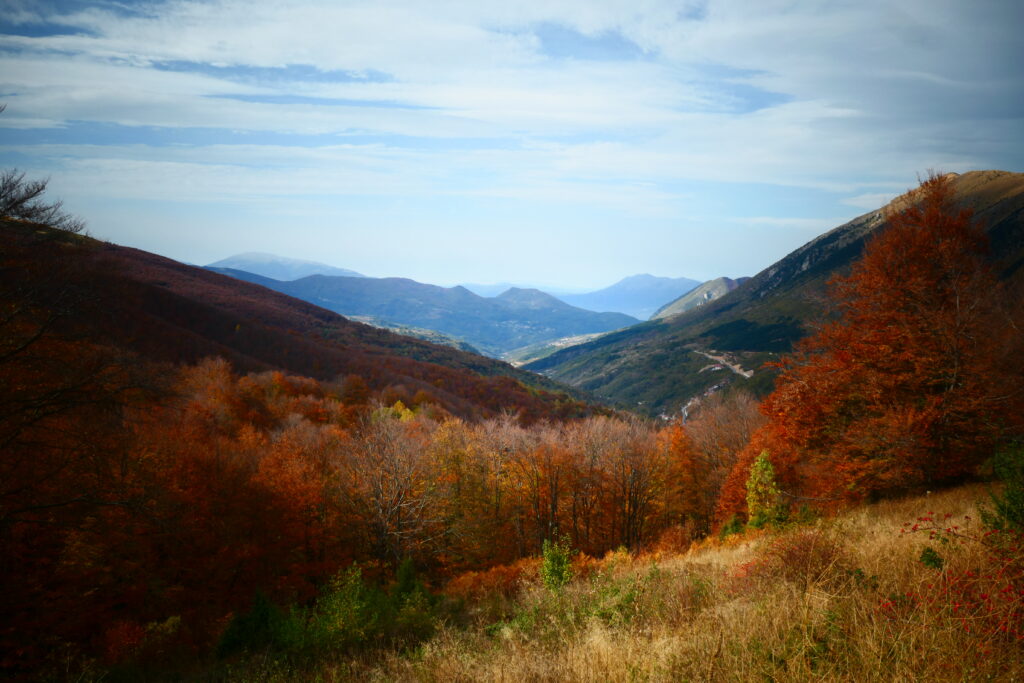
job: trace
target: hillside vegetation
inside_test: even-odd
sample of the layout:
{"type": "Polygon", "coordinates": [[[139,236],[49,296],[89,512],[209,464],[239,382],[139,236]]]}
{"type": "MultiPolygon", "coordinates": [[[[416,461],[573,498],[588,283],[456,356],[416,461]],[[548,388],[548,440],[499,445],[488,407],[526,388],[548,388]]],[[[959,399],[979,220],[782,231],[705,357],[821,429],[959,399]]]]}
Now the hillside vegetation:
{"type": "Polygon", "coordinates": [[[568,567],[569,581],[562,587],[544,579],[552,556],[454,579],[434,598],[448,603],[453,612],[437,611],[415,647],[391,647],[375,651],[326,652],[309,659],[283,649],[221,665],[218,671],[241,678],[283,681],[321,679],[449,681],[676,681],[681,680],[914,681],[1017,680],[1024,672],[1024,560],[1019,533],[989,531],[980,520],[979,504],[987,504],[986,488],[974,485],[941,493],[854,508],[832,519],[788,525],[776,530],[751,531],[681,547],[670,537],[650,552],[613,551],[598,559],[576,554],[568,567]]]}
{"type": "MultiPolygon", "coordinates": [[[[889,227],[888,216],[906,206],[906,196],[885,207],[857,218],[814,239],[728,293],[693,310],[671,318],[646,322],[558,352],[524,367],[586,390],[602,399],[652,414],[676,414],[681,407],[720,380],[696,375],[692,349],[730,352],[748,368],[769,376],[747,383],[732,377],[735,384],[764,396],[771,389],[771,372],[760,368],[769,355],[787,352],[830,314],[827,282],[834,276],[844,276],[862,253],[870,237],[889,227]]],[[[973,211],[974,218],[988,236],[990,261],[998,280],[1019,285],[1024,277],[1024,174],[999,171],[978,171],[948,176],[953,203],[973,211]]]]}

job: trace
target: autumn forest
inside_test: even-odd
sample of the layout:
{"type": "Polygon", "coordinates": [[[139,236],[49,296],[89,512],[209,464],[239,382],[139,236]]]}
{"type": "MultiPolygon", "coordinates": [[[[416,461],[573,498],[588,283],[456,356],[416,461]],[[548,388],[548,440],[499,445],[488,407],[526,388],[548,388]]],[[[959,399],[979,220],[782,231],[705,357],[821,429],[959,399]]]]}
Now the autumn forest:
{"type": "MultiPolygon", "coordinates": [[[[356,325],[301,303],[301,320],[285,312],[291,301],[275,293],[275,308],[243,308],[236,303],[261,289],[219,275],[167,269],[146,285],[147,266],[69,229],[55,230],[7,211],[0,265],[0,671],[16,677],[133,679],[178,676],[241,677],[303,679],[331,660],[325,678],[356,676],[369,659],[406,656],[447,629],[472,633],[474,614],[487,613],[494,642],[507,642],[519,618],[512,601],[525,590],[569,600],[563,586],[654,558],[679,558],[741,538],[782,538],[718,587],[782,572],[769,561],[794,533],[820,534],[824,521],[869,505],[1007,476],[1004,496],[1019,492],[1020,439],[1024,438],[1024,296],[991,256],[984,227],[954,201],[947,177],[935,175],[903,198],[848,272],[835,275],[828,286],[828,311],[797,347],[774,362],[775,387],[765,396],[729,389],[708,395],[686,419],[651,419],[597,404],[591,397],[478,361],[356,325]],[[172,279],[196,278],[208,296],[189,300],[172,279]],[[268,651],[278,669],[260,670],[251,658],[268,651]],[[218,304],[219,287],[245,287],[218,304]],[[112,291],[125,295],[120,307],[108,305],[112,291]]],[[[1005,587],[998,633],[978,646],[1018,655],[1024,632],[1024,576],[1018,538],[993,550],[1005,587]]],[[[1023,522],[1021,504],[996,494],[1004,530],[1023,522]]],[[[833,571],[844,563],[796,544],[802,560],[833,571]]],[[[423,670],[391,669],[382,676],[430,678],[423,670]]]]}

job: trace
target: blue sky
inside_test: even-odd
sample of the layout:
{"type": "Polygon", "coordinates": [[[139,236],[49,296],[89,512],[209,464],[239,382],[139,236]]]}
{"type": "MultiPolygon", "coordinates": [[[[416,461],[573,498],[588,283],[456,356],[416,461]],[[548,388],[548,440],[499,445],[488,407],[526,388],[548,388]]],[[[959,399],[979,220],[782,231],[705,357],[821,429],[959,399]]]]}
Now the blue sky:
{"type": "Polygon", "coordinates": [[[0,162],[51,180],[51,190],[87,221],[92,235],[201,265],[247,250],[315,260],[377,276],[401,275],[432,283],[512,281],[595,289],[637,272],[697,278],[752,275],[821,232],[885,202],[930,169],[956,171],[989,168],[1024,171],[1024,5],[1007,0],[710,1],[614,0],[478,1],[171,1],[167,2],[0,0],[0,162]]]}

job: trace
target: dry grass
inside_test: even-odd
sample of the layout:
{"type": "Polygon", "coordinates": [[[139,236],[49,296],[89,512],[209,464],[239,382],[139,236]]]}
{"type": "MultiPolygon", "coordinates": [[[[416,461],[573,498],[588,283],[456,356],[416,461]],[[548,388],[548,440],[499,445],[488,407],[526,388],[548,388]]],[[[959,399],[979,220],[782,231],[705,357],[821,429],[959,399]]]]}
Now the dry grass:
{"type": "MultiPolygon", "coordinates": [[[[989,552],[974,542],[942,543],[925,533],[900,533],[906,523],[933,512],[960,521],[969,530],[978,516],[976,504],[986,496],[982,487],[966,487],[936,495],[861,507],[815,525],[703,544],[684,555],[633,557],[621,552],[593,562],[562,593],[551,593],[529,578],[518,595],[502,602],[504,614],[478,609],[468,625],[445,627],[414,652],[368,655],[366,660],[321,665],[314,673],[324,679],[443,681],[751,681],[938,681],[1019,680],[1024,678],[1024,650],[1020,641],[984,633],[953,611],[936,589],[944,577],[972,568],[983,572],[989,552]],[[940,571],[919,561],[926,546],[938,547],[946,565],[940,571]]],[[[281,679],[309,677],[311,671],[281,675],[281,679]]]]}

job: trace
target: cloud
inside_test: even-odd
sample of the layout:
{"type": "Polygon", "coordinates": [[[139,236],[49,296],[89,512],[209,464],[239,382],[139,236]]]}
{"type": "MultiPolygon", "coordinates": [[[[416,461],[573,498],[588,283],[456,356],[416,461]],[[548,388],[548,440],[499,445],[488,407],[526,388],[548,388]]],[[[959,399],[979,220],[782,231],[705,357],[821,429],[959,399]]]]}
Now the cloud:
{"type": "MultiPolygon", "coordinates": [[[[4,83],[28,111],[51,111],[51,126],[63,120],[110,120],[126,125],[194,125],[313,132],[359,129],[406,135],[495,135],[528,137],[631,130],[656,130],[664,138],[702,140],[724,121],[742,129],[744,115],[764,110],[792,115],[758,119],[759,137],[786,149],[793,169],[816,156],[792,129],[801,125],[827,146],[827,136],[864,136],[862,129],[940,124],[933,134],[945,136],[979,118],[1021,117],[1023,87],[1011,53],[1019,44],[1007,21],[1020,14],[985,3],[901,3],[899,11],[882,2],[860,2],[822,12],[815,3],[740,3],[727,0],[679,8],[668,2],[554,2],[541,7],[457,2],[423,3],[251,3],[225,0],[207,3],[174,1],[150,6],[150,14],[128,15],[99,7],[49,17],[84,33],[33,38],[8,36],[4,83]],[[384,116],[266,107],[267,98],[286,96],[389,103],[394,106],[429,107],[442,115],[384,116]],[[249,107],[234,107],[202,100],[214,94],[249,98],[249,107]],[[205,73],[165,73],[166,64],[207,65],[205,73]],[[319,81],[317,74],[350,74],[351,82],[319,81]],[[607,51],[600,61],[586,58],[596,45],[607,51]],[[379,75],[377,81],[359,81],[366,73],[379,75]],[[992,50],[977,50],[979,35],[992,50]],[[719,114],[702,120],[686,114],[719,114]]],[[[929,140],[909,135],[884,147],[906,152],[919,148],[929,140]]]]}
{"type": "Polygon", "coordinates": [[[668,221],[687,225],[694,211],[725,224],[749,212],[742,201],[720,202],[716,219],[699,195],[708,188],[766,186],[801,188],[823,218],[810,218],[786,206],[764,218],[801,237],[843,214],[844,208],[875,209],[887,192],[905,189],[920,171],[1024,167],[1024,73],[1019,67],[1024,5],[994,1],[923,0],[822,3],[801,0],[557,0],[523,3],[447,0],[328,1],[172,0],[125,5],[103,2],[46,4],[8,1],[11,10],[0,34],[0,90],[7,105],[0,127],[32,132],[0,148],[0,155],[52,175],[80,195],[139,202],[175,197],[175,201],[271,203],[268,198],[336,197],[339,201],[424,199],[533,203],[540,221],[551,206],[606,209],[654,235],[668,221]],[[133,135],[90,137],[98,130],[130,129],[133,135]]]}

